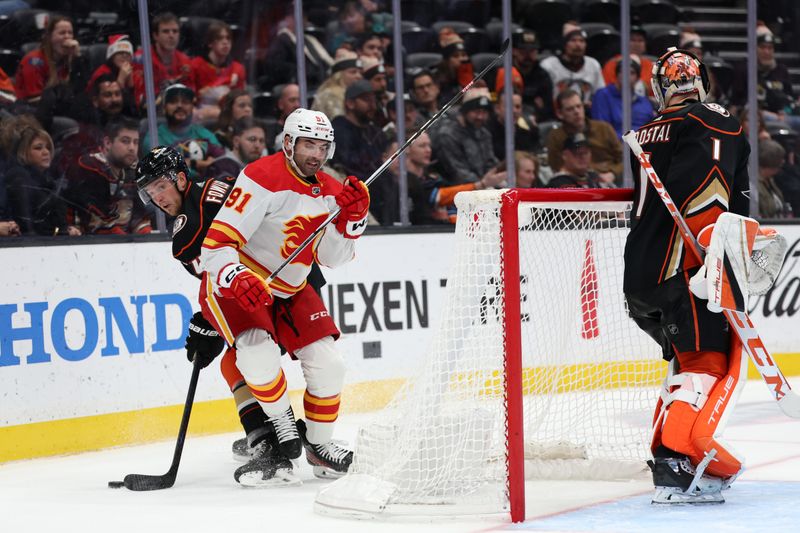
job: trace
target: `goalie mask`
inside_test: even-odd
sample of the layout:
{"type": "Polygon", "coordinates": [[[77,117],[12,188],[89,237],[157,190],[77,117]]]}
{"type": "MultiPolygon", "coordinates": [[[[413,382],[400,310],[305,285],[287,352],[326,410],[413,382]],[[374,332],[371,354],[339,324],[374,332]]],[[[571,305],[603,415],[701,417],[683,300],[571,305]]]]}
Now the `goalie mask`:
{"type": "Polygon", "coordinates": [[[664,110],[673,96],[696,93],[700,102],[704,102],[710,89],[709,77],[705,66],[696,55],[689,51],[671,47],[654,65],[652,71],[651,86],[657,102],[659,112],[664,110]]]}
{"type": "Polygon", "coordinates": [[[333,157],[335,151],[334,130],[327,116],[322,112],[299,108],[294,111],[286,118],[283,133],[283,152],[297,174],[302,175],[294,159],[294,149],[298,138],[308,138],[330,142],[325,159],[320,166],[333,157]],[[289,138],[288,149],[285,140],[287,135],[289,138]]]}
{"type": "Polygon", "coordinates": [[[139,162],[136,169],[136,182],[139,195],[146,206],[151,202],[151,198],[147,191],[148,186],[160,179],[163,178],[174,183],[177,182],[178,173],[183,172],[185,176],[188,176],[188,169],[184,159],[178,151],[171,147],[165,146],[153,147],[139,162]]]}

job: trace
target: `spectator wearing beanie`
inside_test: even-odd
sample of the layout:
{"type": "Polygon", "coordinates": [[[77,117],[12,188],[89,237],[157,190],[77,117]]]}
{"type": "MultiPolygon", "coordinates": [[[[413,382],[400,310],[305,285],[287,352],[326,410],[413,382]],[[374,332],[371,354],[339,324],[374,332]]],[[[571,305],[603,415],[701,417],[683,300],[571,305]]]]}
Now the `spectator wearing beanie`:
{"type": "Polygon", "coordinates": [[[522,78],[523,86],[521,93],[523,104],[532,108],[538,122],[554,119],[553,108],[553,81],[547,71],[542,68],[538,58],[540,43],[534,32],[529,30],[525,30],[512,34],[512,46],[513,66],[519,73],[522,78]]]}
{"type": "MultiPolygon", "coordinates": [[[[622,135],[622,82],[619,74],[623,65],[620,58],[615,69],[616,73],[616,81],[599,90],[595,93],[591,110],[592,118],[607,122],[613,126],[620,139],[622,135]]],[[[635,93],[632,95],[631,122],[632,130],[637,130],[642,126],[650,121],[654,116],[654,111],[652,105],[648,99],[641,95],[635,93]]],[[[633,86],[639,78],[641,73],[640,58],[631,54],[629,83],[633,86]]]]}
{"type": "Polygon", "coordinates": [[[449,101],[474,77],[473,68],[461,37],[449,28],[444,28],[440,33],[440,45],[443,58],[434,72],[434,77],[439,87],[441,101],[449,101]]]}
{"type": "Polygon", "coordinates": [[[541,63],[542,67],[549,73],[553,83],[553,94],[558,94],[567,89],[577,90],[582,96],[584,105],[591,108],[591,99],[595,91],[605,86],[600,65],[597,60],[586,55],[586,34],[576,22],[572,21],[564,24],[562,32],[563,42],[563,50],[559,55],[546,58],[541,63]]]}
{"type": "Polygon", "coordinates": [[[362,62],[354,52],[348,50],[340,49],[331,69],[331,75],[321,84],[316,93],[312,108],[314,110],[322,112],[331,119],[344,114],[345,91],[350,86],[363,78],[362,67],[362,62]]]}
{"type": "Polygon", "coordinates": [[[438,160],[442,175],[453,185],[480,181],[485,178],[490,179],[497,172],[496,168],[498,161],[494,154],[492,136],[486,127],[491,109],[490,94],[486,88],[471,88],[465,94],[457,116],[445,123],[437,130],[433,139],[434,152],[438,160]]]}

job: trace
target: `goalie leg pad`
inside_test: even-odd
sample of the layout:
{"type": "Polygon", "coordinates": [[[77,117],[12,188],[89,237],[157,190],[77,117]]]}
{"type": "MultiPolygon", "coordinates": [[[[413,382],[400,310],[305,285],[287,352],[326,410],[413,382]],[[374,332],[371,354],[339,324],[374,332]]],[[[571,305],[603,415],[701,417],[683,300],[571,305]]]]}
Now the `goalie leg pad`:
{"type": "Polygon", "coordinates": [[[739,474],[743,468],[743,462],[738,453],[728,445],[721,442],[721,437],[741,392],[746,378],[747,358],[743,357],[741,344],[735,337],[731,342],[731,352],[729,356],[729,369],[727,375],[718,381],[708,396],[708,401],[698,414],[691,433],[692,442],[695,452],[689,455],[695,465],[713,451],[717,453],[706,469],[708,474],[726,479],[739,474]]]}

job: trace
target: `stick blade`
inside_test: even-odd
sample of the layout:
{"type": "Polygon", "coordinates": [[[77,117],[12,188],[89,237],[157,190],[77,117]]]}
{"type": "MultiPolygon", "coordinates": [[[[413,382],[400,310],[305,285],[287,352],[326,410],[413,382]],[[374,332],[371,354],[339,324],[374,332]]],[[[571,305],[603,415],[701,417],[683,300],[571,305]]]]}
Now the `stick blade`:
{"type": "Polygon", "coordinates": [[[161,490],[170,488],[174,485],[176,476],[172,475],[168,474],[157,476],[153,475],[131,474],[126,475],[123,481],[125,488],[134,491],[144,491],[161,490]]]}
{"type": "Polygon", "coordinates": [[[790,390],[785,393],[787,394],[777,402],[782,412],[791,418],[800,419],[800,397],[794,391],[790,390]]]}

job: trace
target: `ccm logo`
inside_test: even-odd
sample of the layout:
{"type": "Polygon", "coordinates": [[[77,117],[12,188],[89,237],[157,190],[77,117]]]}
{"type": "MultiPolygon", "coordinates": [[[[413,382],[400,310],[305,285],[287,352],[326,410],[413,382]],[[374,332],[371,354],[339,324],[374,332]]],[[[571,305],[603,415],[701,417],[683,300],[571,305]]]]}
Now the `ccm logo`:
{"type": "Polygon", "coordinates": [[[322,311],[320,312],[312,313],[309,317],[309,321],[314,321],[320,318],[329,316],[329,313],[326,311],[322,311]]]}

